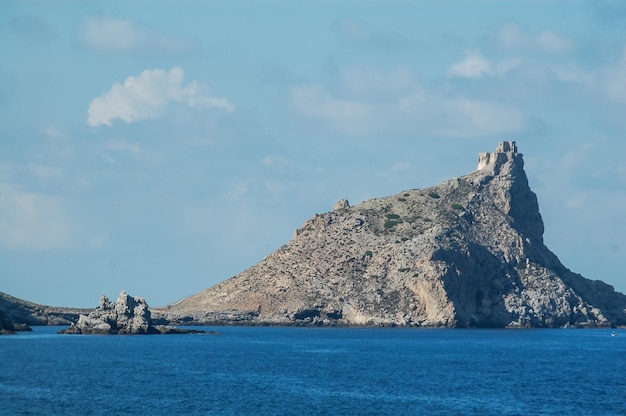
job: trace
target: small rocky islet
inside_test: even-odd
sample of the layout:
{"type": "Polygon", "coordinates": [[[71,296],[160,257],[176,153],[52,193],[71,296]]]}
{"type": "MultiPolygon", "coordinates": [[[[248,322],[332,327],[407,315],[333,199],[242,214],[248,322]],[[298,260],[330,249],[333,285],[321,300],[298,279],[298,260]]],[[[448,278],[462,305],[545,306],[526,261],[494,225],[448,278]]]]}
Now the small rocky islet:
{"type": "Polygon", "coordinates": [[[87,315],[81,314],[76,322],[69,327],[58,332],[62,334],[121,335],[141,334],[145,335],[152,334],[179,334],[206,333],[202,330],[184,329],[166,325],[154,325],[147,302],[143,297],[133,297],[122,291],[116,301],[110,301],[105,295],[101,296],[99,306],[87,315]]]}

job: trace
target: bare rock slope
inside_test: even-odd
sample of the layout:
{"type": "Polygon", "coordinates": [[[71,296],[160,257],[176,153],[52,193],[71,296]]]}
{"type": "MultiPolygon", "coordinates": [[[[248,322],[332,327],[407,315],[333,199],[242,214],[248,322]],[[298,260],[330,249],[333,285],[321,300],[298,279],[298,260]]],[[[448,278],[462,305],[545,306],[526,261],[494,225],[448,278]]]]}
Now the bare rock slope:
{"type": "Polygon", "coordinates": [[[495,152],[480,154],[477,171],[426,189],[411,189],[389,197],[372,199],[352,207],[344,200],[338,202],[333,211],[310,218],[295,232],[292,240],[249,269],[209,289],[156,312],[172,322],[203,323],[441,326],[448,327],[482,326],[507,327],[609,326],[626,324],[626,297],[603,282],[589,280],[567,269],[543,243],[544,228],[536,196],[529,187],[521,155],[513,142],[501,142],[495,152]]]}
{"type": "Polygon", "coordinates": [[[42,305],[30,302],[14,297],[0,291],[0,333],[9,333],[19,331],[30,330],[30,326],[47,325],[68,325],[72,322],[76,321],[81,313],[89,313],[89,310],[85,309],[57,307],[42,305]]]}

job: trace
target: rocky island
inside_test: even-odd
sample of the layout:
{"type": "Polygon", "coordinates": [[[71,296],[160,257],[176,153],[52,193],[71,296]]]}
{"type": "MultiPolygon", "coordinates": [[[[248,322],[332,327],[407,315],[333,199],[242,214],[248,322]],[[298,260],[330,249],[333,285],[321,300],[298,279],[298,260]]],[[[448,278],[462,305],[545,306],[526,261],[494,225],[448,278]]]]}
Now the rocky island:
{"type": "Polygon", "coordinates": [[[567,269],[545,245],[543,239],[544,226],[535,193],[529,187],[522,156],[514,141],[502,141],[495,152],[479,154],[477,171],[424,189],[410,189],[388,197],[372,199],[351,207],[347,200],[339,201],[331,212],[315,215],[295,231],[293,239],[249,269],[207,290],[155,311],[155,315],[174,323],[201,324],[347,325],[371,325],[429,327],[597,327],[626,325],[626,296],[604,282],[589,280],[567,269]]]}
{"type": "Polygon", "coordinates": [[[98,334],[102,335],[115,334],[171,334],[204,333],[204,331],[183,329],[170,326],[158,325],[153,325],[150,310],[144,298],[140,297],[132,297],[122,290],[116,302],[110,302],[106,296],[102,295],[99,306],[87,315],[80,315],[76,323],[72,323],[70,327],[60,331],[61,334],[98,334]]]}

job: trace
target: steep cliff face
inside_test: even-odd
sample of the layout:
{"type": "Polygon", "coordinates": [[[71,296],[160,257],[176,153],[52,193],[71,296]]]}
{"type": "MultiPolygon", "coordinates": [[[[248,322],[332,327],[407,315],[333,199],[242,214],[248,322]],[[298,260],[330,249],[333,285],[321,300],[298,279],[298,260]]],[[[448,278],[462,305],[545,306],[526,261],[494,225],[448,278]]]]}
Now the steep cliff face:
{"type": "Polygon", "coordinates": [[[518,327],[603,326],[626,324],[626,296],[601,282],[591,281],[569,271],[543,243],[543,225],[536,196],[529,187],[522,158],[513,142],[502,142],[495,153],[481,154],[477,171],[430,188],[408,190],[389,197],[372,199],[352,207],[344,200],[338,202],[333,211],[308,219],[288,243],[246,271],[196,295],[156,312],[175,322],[243,322],[247,323],[440,326],[452,327],[469,326],[518,327]]]}

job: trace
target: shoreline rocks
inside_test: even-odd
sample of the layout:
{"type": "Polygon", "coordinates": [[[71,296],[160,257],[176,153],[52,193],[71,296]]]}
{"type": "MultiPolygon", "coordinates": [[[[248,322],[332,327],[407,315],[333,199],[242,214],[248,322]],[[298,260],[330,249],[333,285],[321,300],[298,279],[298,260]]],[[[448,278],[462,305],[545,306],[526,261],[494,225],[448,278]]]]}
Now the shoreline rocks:
{"type": "Polygon", "coordinates": [[[7,317],[3,311],[0,311],[0,335],[6,335],[15,334],[16,332],[31,331],[33,330],[30,327],[24,323],[15,322],[7,317]]]}
{"type": "Polygon", "coordinates": [[[72,323],[70,327],[59,331],[60,334],[76,334],[107,335],[114,334],[121,335],[140,334],[144,335],[153,334],[176,334],[205,333],[201,330],[192,330],[163,325],[154,325],[151,317],[151,313],[147,303],[143,297],[132,297],[122,290],[116,302],[111,302],[105,295],[101,296],[99,306],[87,315],[80,315],[77,323],[72,323]]]}

